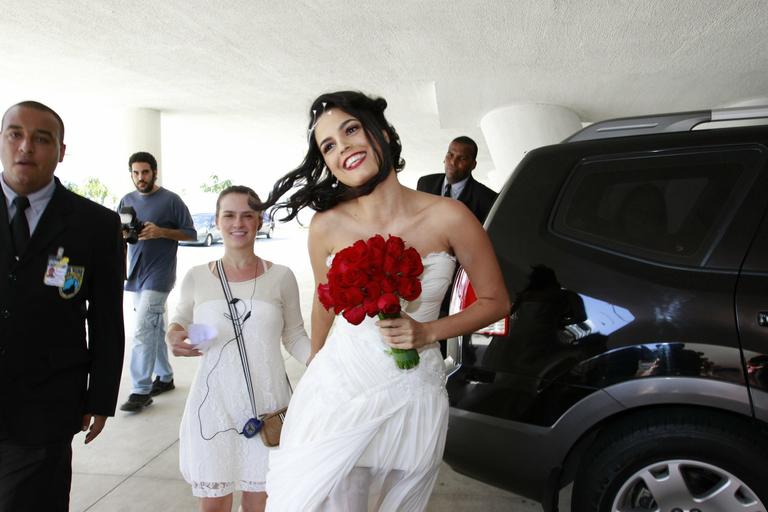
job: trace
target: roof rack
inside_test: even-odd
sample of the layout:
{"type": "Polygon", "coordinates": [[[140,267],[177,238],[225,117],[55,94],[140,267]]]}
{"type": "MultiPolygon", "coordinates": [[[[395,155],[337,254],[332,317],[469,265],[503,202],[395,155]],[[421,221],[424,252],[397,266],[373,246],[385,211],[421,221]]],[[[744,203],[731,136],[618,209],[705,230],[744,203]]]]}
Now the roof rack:
{"type": "Polygon", "coordinates": [[[718,121],[729,121],[768,118],[768,106],[756,106],[752,107],[738,107],[678,113],[663,114],[615,119],[597,122],[586,127],[567,138],[562,142],[571,142],[602,139],[639,135],[689,131],[699,124],[718,121]]]}

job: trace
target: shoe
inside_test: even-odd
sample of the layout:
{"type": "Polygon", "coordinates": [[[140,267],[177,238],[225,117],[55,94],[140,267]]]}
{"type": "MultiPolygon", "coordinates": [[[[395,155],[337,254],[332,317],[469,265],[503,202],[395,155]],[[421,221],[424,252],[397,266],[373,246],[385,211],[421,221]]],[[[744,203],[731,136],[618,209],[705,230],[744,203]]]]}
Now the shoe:
{"type": "Polygon", "coordinates": [[[175,389],[173,378],[170,382],[165,382],[161,381],[157,376],[152,385],[150,393],[151,396],[155,396],[168,391],[175,389]]]}
{"type": "Polygon", "coordinates": [[[120,410],[130,412],[137,412],[141,411],[144,407],[149,406],[153,401],[149,394],[130,394],[129,398],[125,403],[120,406],[120,410]]]}

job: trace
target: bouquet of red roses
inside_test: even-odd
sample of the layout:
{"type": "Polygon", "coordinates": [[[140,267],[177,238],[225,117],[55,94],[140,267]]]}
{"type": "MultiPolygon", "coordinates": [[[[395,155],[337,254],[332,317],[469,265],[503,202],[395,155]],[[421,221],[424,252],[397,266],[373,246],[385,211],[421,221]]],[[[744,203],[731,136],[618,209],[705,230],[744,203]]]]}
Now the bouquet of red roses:
{"type": "MultiPolygon", "coordinates": [[[[360,240],[336,254],[328,274],[328,283],[318,285],[318,297],[321,304],[328,310],[333,309],[335,314],[341,314],[346,320],[355,325],[360,324],[367,314],[370,318],[378,314],[380,319],[399,317],[401,309],[400,300],[412,301],[421,294],[421,283],[419,277],[423,271],[422,258],[414,248],[406,248],[402,238],[390,235],[386,241],[381,235],[375,235],[366,241],[360,240]]],[[[402,369],[414,368],[419,362],[419,355],[415,349],[400,349],[392,348],[391,352],[398,367],[402,369]]]]}

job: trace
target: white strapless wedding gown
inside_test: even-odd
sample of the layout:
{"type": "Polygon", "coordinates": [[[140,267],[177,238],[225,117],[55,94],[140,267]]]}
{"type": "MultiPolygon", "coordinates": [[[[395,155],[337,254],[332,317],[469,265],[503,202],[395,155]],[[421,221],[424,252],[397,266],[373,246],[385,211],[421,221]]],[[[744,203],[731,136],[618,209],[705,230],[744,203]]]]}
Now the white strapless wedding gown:
{"type": "MultiPolygon", "coordinates": [[[[359,512],[367,510],[400,512],[425,510],[434,485],[443,453],[448,417],[448,402],[445,387],[445,367],[437,343],[421,349],[419,366],[409,370],[400,370],[389,354],[373,318],[367,318],[356,327],[339,316],[323,348],[315,357],[295,390],[282,433],[280,449],[271,452],[267,480],[268,512],[342,511],[359,512]]],[[[440,305],[454,274],[455,258],[447,253],[439,252],[425,256],[421,296],[405,306],[405,312],[419,322],[431,321],[438,317],[440,305]]]]}

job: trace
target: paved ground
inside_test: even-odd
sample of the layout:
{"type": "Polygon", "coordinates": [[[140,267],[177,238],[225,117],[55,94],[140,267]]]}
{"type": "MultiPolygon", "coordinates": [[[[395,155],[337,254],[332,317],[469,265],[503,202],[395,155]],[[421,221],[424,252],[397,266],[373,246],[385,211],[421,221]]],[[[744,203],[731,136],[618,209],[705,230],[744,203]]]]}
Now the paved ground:
{"type": "MultiPolygon", "coordinates": [[[[197,503],[178,470],[178,428],[186,396],[197,366],[196,359],[173,358],[177,390],[156,398],[154,404],[140,414],[117,413],[116,417],[109,420],[103,434],[89,446],[83,446],[83,436],[79,435],[74,441],[73,483],[70,508],[74,512],[164,512],[196,510],[197,503]]],[[[453,512],[475,511],[498,512],[534,512],[542,510],[537,504],[459,475],[443,464],[428,510],[434,512],[449,510],[453,512]]],[[[296,274],[302,296],[302,309],[308,327],[309,314],[313,284],[306,253],[306,233],[303,229],[278,225],[275,239],[258,239],[256,246],[257,255],[290,266],[296,274]]],[[[215,259],[222,253],[221,245],[208,248],[180,247],[178,275],[182,276],[190,266],[215,259]]],[[[302,366],[288,357],[289,375],[294,382],[300,378],[302,366]]],[[[127,370],[123,372],[120,400],[124,402],[131,390],[127,370]]],[[[129,305],[130,297],[126,297],[126,319],[127,333],[132,331],[133,317],[129,305]]],[[[176,298],[173,292],[169,299],[169,309],[175,306],[176,298]]],[[[130,354],[130,336],[128,336],[125,368],[130,354]]]]}

